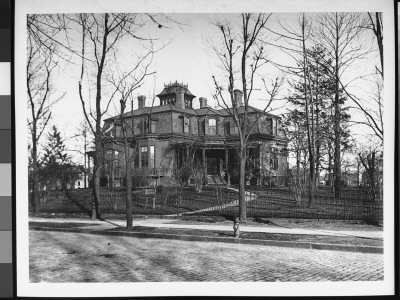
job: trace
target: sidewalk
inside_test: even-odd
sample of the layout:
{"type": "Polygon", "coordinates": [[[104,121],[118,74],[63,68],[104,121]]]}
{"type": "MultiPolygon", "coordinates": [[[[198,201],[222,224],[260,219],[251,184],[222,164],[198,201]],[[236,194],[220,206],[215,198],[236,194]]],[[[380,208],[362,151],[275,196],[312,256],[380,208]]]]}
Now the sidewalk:
{"type": "Polygon", "coordinates": [[[383,231],[347,231],[291,228],[268,224],[254,225],[240,224],[241,238],[233,238],[233,223],[229,221],[224,221],[217,224],[187,224],[178,219],[137,218],[133,220],[133,231],[125,230],[126,221],[109,219],[104,221],[98,220],[71,218],[29,218],[30,230],[74,232],[81,233],[132,236],[147,238],[153,238],[232,243],[255,244],[260,245],[317,249],[375,253],[383,253],[383,247],[375,244],[383,245],[383,231]],[[374,242],[374,247],[363,242],[363,241],[374,242]],[[347,239],[351,241],[343,244],[342,240],[347,239]]]}

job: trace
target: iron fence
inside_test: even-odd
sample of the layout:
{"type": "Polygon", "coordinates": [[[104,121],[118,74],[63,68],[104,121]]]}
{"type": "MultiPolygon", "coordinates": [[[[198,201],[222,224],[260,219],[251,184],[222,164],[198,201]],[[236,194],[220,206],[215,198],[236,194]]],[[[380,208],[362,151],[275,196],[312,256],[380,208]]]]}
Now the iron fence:
{"type": "MultiPolygon", "coordinates": [[[[344,189],[339,198],[335,198],[334,194],[328,189],[319,189],[311,203],[306,193],[296,200],[292,193],[288,189],[276,188],[265,188],[265,189],[246,193],[246,202],[247,216],[253,218],[259,217],[270,218],[296,218],[319,219],[366,220],[383,220],[383,200],[379,197],[372,198],[367,189],[358,188],[352,189],[344,189]]],[[[221,186],[205,187],[202,192],[198,193],[191,187],[178,191],[174,189],[164,188],[162,192],[147,196],[143,190],[132,192],[132,210],[133,214],[156,215],[162,216],[169,215],[217,215],[232,218],[239,215],[238,192],[221,186]]],[[[55,195],[49,195],[46,202],[41,204],[41,212],[74,212],[87,213],[91,211],[93,196],[91,192],[76,194],[67,191],[65,195],[58,191],[55,195]]],[[[126,210],[126,191],[117,191],[101,190],[99,206],[101,214],[124,214],[126,210]]]]}
{"type": "Polygon", "coordinates": [[[333,194],[325,193],[316,193],[313,200],[311,202],[307,194],[296,201],[294,196],[290,194],[272,190],[257,194],[253,194],[249,197],[253,198],[247,203],[247,215],[251,217],[289,218],[326,219],[357,220],[383,220],[383,203],[379,198],[372,201],[368,191],[361,190],[355,191],[348,191],[342,194],[340,198],[335,198],[333,194]]]}

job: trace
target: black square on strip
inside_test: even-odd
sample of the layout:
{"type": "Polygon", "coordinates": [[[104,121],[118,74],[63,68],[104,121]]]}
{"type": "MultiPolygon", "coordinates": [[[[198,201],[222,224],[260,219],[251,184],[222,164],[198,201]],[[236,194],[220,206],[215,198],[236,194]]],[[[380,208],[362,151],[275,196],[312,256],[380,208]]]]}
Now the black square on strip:
{"type": "Polygon", "coordinates": [[[11,5],[9,0],[0,0],[0,28],[6,28],[10,29],[11,27],[11,5]]]}
{"type": "Polygon", "coordinates": [[[10,29],[1,29],[0,27],[0,62],[11,62],[11,44],[10,33],[11,33],[10,29]]]}
{"type": "Polygon", "coordinates": [[[8,298],[13,296],[13,281],[12,283],[13,278],[12,265],[11,263],[0,263],[0,298],[8,298]]]}

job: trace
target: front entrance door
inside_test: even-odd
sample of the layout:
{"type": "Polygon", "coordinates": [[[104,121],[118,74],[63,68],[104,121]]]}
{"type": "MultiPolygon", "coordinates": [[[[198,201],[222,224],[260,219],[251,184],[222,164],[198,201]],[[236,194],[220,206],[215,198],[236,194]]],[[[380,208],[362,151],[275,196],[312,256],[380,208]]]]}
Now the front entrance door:
{"type": "Polygon", "coordinates": [[[210,156],[212,157],[207,157],[207,174],[210,175],[219,175],[219,166],[218,159],[219,158],[215,157],[210,156]]]}
{"type": "Polygon", "coordinates": [[[223,162],[225,157],[225,153],[224,150],[218,149],[209,149],[207,150],[206,150],[207,170],[207,174],[210,175],[216,175],[220,176],[221,175],[221,171],[223,171],[223,162]]]}

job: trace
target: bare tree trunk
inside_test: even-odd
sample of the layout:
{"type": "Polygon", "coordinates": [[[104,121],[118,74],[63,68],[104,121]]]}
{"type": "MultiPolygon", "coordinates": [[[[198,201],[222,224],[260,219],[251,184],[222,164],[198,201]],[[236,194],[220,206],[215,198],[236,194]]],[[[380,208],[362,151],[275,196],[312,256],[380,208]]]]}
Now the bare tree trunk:
{"type": "MultiPolygon", "coordinates": [[[[126,180],[126,217],[127,221],[126,228],[128,229],[132,227],[132,175],[130,158],[129,151],[129,146],[127,138],[125,136],[125,143],[124,147],[125,155],[126,180]]],[[[126,135],[125,132],[124,135],[126,135]]]]}
{"type": "Polygon", "coordinates": [[[100,219],[100,212],[99,208],[100,196],[100,178],[101,174],[102,152],[102,147],[101,143],[100,138],[96,136],[95,139],[96,153],[94,158],[93,175],[93,194],[92,211],[91,218],[94,219],[100,219]]]}
{"type": "Polygon", "coordinates": [[[334,123],[335,141],[334,162],[335,170],[334,169],[335,176],[335,198],[338,199],[340,198],[341,190],[341,165],[340,144],[341,138],[340,125],[340,112],[339,97],[338,82],[336,82],[335,101],[335,125],[334,123]]]}
{"type": "Polygon", "coordinates": [[[246,147],[242,145],[240,149],[239,168],[239,198],[239,214],[240,222],[246,222],[246,218],[247,214],[246,210],[245,193],[245,176],[246,156],[246,147]]]}
{"type": "Polygon", "coordinates": [[[315,165],[315,186],[318,191],[318,189],[320,178],[320,165],[321,155],[320,150],[321,146],[320,131],[320,124],[319,120],[320,110],[318,99],[319,87],[319,63],[317,63],[317,68],[316,81],[315,88],[316,86],[315,93],[315,113],[316,111],[315,125],[316,129],[315,130],[315,134],[317,137],[316,139],[314,135],[315,150],[316,154],[315,165]]]}
{"type": "MultiPolygon", "coordinates": [[[[333,185],[332,184],[332,180],[331,176],[333,167],[332,164],[332,156],[330,148],[328,151],[328,178],[329,186],[333,185]]],[[[329,146],[328,146],[329,148],[331,147],[329,146]]]]}
{"type": "Polygon", "coordinates": [[[37,158],[37,142],[34,134],[32,144],[32,165],[33,171],[32,169],[33,175],[33,200],[32,202],[34,210],[34,216],[37,216],[40,211],[40,205],[39,184],[39,168],[37,158]]]}
{"type": "MultiPolygon", "coordinates": [[[[339,29],[336,25],[335,41],[336,42],[335,47],[335,55],[334,53],[335,61],[335,105],[334,103],[335,111],[334,123],[335,141],[335,198],[338,199],[340,198],[341,190],[341,166],[340,145],[341,137],[340,122],[341,114],[340,116],[339,89],[339,51],[339,29]]],[[[336,20],[336,24],[338,23],[338,15],[336,12],[335,16],[336,20]]]]}
{"type": "Polygon", "coordinates": [[[87,149],[87,134],[86,130],[83,132],[84,136],[84,186],[85,190],[87,187],[87,169],[88,171],[87,164],[87,153],[86,155],[87,149]]]}
{"type": "Polygon", "coordinates": [[[307,56],[305,42],[305,19],[303,13],[302,25],[301,23],[302,29],[303,67],[304,85],[303,84],[304,91],[306,120],[307,136],[309,155],[310,170],[309,171],[309,196],[308,207],[312,207],[314,200],[315,173],[315,168],[314,143],[314,135],[313,131],[314,129],[313,122],[314,124],[313,115],[313,108],[311,105],[311,112],[312,118],[311,120],[312,124],[310,124],[309,113],[310,115],[310,110],[308,100],[308,88],[310,88],[310,103],[312,106],[312,99],[311,84],[310,79],[307,86],[307,77],[309,80],[309,74],[307,71],[307,56]]]}

